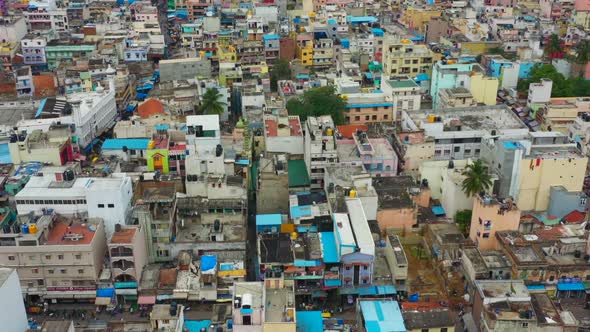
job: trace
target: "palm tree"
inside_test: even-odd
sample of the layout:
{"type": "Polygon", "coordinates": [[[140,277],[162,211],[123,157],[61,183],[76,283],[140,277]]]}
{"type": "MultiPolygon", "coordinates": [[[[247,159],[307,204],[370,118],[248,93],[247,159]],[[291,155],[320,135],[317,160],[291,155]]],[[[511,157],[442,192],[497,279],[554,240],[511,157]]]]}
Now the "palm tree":
{"type": "Polygon", "coordinates": [[[476,160],[476,161],[469,165],[463,170],[462,174],[466,177],[462,183],[462,189],[464,193],[468,196],[472,196],[486,190],[491,187],[492,183],[491,177],[488,171],[488,167],[480,160],[476,160]]]}
{"type": "Polygon", "coordinates": [[[223,96],[217,89],[209,88],[203,96],[202,101],[198,109],[204,114],[214,114],[221,115],[224,111],[224,107],[226,103],[220,100],[223,96]]]}

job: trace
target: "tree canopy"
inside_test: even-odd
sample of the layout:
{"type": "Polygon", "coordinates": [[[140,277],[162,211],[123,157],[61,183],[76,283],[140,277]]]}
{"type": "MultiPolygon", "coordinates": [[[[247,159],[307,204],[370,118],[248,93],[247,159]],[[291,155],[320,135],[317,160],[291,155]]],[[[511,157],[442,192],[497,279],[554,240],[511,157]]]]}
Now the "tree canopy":
{"type": "Polygon", "coordinates": [[[461,210],[456,212],[455,218],[455,222],[463,234],[468,234],[472,216],[472,210],[461,210]]]}
{"type": "Polygon", "coordinates": [[[208,88],[202,98],[201,106],[200,104],[199,109],[203,114],[214,114],[221,115],[224,111],[224,105],[226,105],[222,100],[221,102],[222,95],[217,89],[208,88]]]}
{"type": "Polygon", "coordinates": [[[520,79],[517,87],[519,92],[526,93],[528,90],[530,84],[539,82],[543,78],[551,79],[553,82],[551,97],[571,97],[588,96],[590,89],[590,82],[580,77],[567,79],[563,74],[559,73],[553,65],[547,64],[537,64],[531,69],[529,78],[525,79],[520,79]]]}
{"type": "Polygon", "coordinates": [[[304,92],[302,97],[290,99],[287,103],[287,110],[290,115],[299,115],[302,122],[309,116],[315,116],[328,115],[332,116],[334,123],[338,125],[345,123],[344,114],[346,103],[342,98],[335,94],[335,90],[333,86],[324,86],[310,89],[304,92]]]}
{"type": "Polygon", "coordinates": [[[277,81],[282,80],[291,79],[291,73],[290,64],[288,60],[281,58],[277,60],[277,61],[272,68],[270,72],[270,77],[271,91],[276,92],[278,88],[277,81]]]}
{"type": "Polygon", "coordinates": [[[492,182],[487,165],[485,165],[483,161],[478,159],[472,163],[466,166],[462,173],[466,178],[462,182],[462,189],[464,193],[468,196],[472,196],[486,190],[492,186],[492,182]]]}

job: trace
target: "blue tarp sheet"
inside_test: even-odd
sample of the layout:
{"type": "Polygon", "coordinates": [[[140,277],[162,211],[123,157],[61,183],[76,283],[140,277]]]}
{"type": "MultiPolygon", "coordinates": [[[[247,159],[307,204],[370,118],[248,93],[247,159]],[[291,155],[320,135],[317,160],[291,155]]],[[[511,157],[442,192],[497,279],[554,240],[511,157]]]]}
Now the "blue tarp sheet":
{"type": "Polygon", "coordinates": [[[321,261],[315,261],[296,259],[293,265],[297,267],[314,267],[321,266],[321,261]]]}
{"type": "Polygon", "coordinates": [[[256,225],[259,226],[273,226],[280,225],[282,222],[282,218],[280,214],[260,214],[256,216],[256,225]]]}
{"type": "Polygon", "coordinates": [[[140,138],[129,138],[125,139],[109,139],[105,140],[102,146],[102,150],[122,150],[124,146],[129,149],[138,150],[147,150],[150,139],[144,138],[146,139],[140,138]]]}
{"type": "Polygon", "coordinates": [[[199,320],[201,321],[193,320],[185,320],[184,323],[184,328],[188,330],[190,332],[200,332],[203,328],[208,329],[212,322],[211,320],[199,320]]]}
{"type": "Polygon", "coordinates": [[[528,285],[527,288],[529,290],[544,290],[546,289],[544,285],[528,285]]]}
{"type": "Polygon", "coordinates": [[[324,282],[324,286],[329,287],[337,287],[341,286],[341,280],[337,279],[325,279],[324,282]]]}
{"type": "Polygon", "coordinates": [[[42,112],[44,107],[47,100],[47,98],[46,98],[42,100],[37,111],[35,115],[35,119],[36,118],[40,116],[42,112]]]}
{"type": "Polygon", "coordinates": [[[97,297],[110,297],[112,298],[114,296],[115,290],[114,288],[105,288],[103,289],[97,289],[96,294],[97,297]]]}
{"type": "Polygon", "coordinates": [[[322,314],[321,311],[296,311],[296,328],[297,332],[322,332],[324,331],[322,314]]]}
{"type": "Polygon", "coordinates": [[[580,282],[565,283],[561,283],[561,282],[557,284],[557,289],[560,291],[581,291],[585,290],[584,284],[580,282]]]}
{"type": "Polygon", "coordinates": [[[321,232],[321,242],[323,254],[323,258],[325,263],[338,263],[339,259],[337,250],[336,246],[335,237],[333,232],[321,232]]]}
{"type": "Polygon", "coordinates": [[[217,264],[217,261],[216,256],[212,255],[205,255],[201,256],[201,270],[204,271],[208,271],[216,268],[217,264]]]}
{"type": "Polygon", "coordinates": [[[443,207],[441,206],[434,206],[432,207],[432,211],[436,216],[440,216],[445,215],[445,211],[443,207]]]}
{"type": "Polygon", "coordinates": [[[311,206],[305,205],[307,206],[292,206],[290,210],[291,218],[296,219],[296,218],[300,218],[312,215],[311,206]]]}
{"type": "Polygon", "coordinates": [[[11,158],[9,150],[8,143],[3,143],[5,144],[0,144],[0,163],[12,163],[11,158]]]}

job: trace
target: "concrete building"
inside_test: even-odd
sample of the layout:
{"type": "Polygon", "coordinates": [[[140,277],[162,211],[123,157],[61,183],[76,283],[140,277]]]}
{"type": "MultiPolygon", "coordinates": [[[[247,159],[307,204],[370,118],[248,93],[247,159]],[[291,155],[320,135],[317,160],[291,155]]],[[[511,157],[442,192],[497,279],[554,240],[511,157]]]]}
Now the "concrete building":
{"type": "Polygon", "coordinates": [[[48,69],[53,70],[57,68],[61,62],[65,60],[70,61],[74,59],[84,58],[96,50],[97,48],[96,44],[85,42],[75,39],[60,39],[48,41],[45,50],[48,69]]]}
{"type": "Polygon", "coordinates": [[[306,121],[304,157],[311,183],[311,188],[324,188],[324,171],[325,166],[332,165],[338,162],[338,155],[336,147],[336,128],[330,116],[322,116],[320,117],[308,117],[306,121]]]}
{"type": "Polygon", "coordinates": [[[577,98],[568,100],[560,99],[553,99],[549,102],[539,107],[535,113],[536,120],[541,125],[541,129],[549,131],[557,131],[568,135],[568,128],[578,119],[583,120],[583,115],[580,114],[590,112],[590,98],[585,98],[579,97],[577,98]]]}
{"type": "Polygon", "coordinates": [[[420,185],[410,176],[399,176],[395,177],[390,177],[376,178],[372,181],[379,198],[379,205],[377,213],[377,220],[379,227],[384,233],[390,228],[397,229],[404,229],[409,230],[417,225],[418,219],[419,207],[429,207],[430,194],[428,188],[420,185]]]}
{"type": "Polygon", "coordinates": [[[3,16],[0,22],[0,40],[10,42],[19,42],[24,38],[27,33],[27,24],[25,18],[22,16],[3,16]]]}
{"type": "Polygon", "coordinates": [[[262,214],[277,213],[286,213],[289,209],[289,164],[284,154],[269,158],[262,158],[260,161],[256,178],[257,208],[257,213],[262,214]]]}
{"type": "Polygon", "coordinates": [[[425,135],[425,131],[422,129],[417,130],[404,130],[393,136],[392,142],[392,146],[396,152],[399,158],[399,166],[398,171],[400,174],[415,175],[417,174],[423,162],[432,160],[434,157],[435,145],[435,141],[432,137],[425,135]]]}
{"type": "Polygon", "coordinates": [[[312,64],[314,68],[324,68],[333,66],[334,62],[334,49],[333,40],[329,38],[322,38],[314,40],[313,45],[313,51],[312,64]]]}
{"type": "Polygon", "coordinates": [[[497,78],[485,76],[485,70],[480,64],[461,59],[443,60],[434,64],[432,73],[430,94],[432,98],[433,105],[433,109],[437,110],[441,108],[439,104],[439,98],[441,89],[446,89],[463,87],[471,92],[475,101],[489,106],[496,105],[496,100],[499,83],[497,78]]]}
{"type": "Polygon", "coordinates": [[[464,108],[473,107],[477,105],[477,103],[474,99],[470,91],[462,87],[456,88],[447,88],[439,90],[439,106],[441,109],[454,108],[464,108]]]}
{"type": "Polygon", "coordinates": [[[366,132],[362,132],[359,128],[357,132],[352,134],[352,139],[341,139],[337,140],[338,163],[351,166],[362,165],[369,174],[378,177],[388,177],[397,175],[398,165],[398,159],[389,141],[385,138],[370,138],[366,132]]]}
{"type": "Polygon", "coordinates": [[[74,160],[78,156],[80,152],[77,144],[72,143],[70,126],[65,125],[52,125],[46,133],[39,129],[35,130],[28,134],[15,135],[8,145],[12,162],[16,164],[33,161],[38,161],[52,164],[57,166],[62,165],[74,160]]]}
{"type": "Polygon", "coordinates": [[[160,78],[162,82],[177,80],[187,80],[201,78],[210,78],[212,74],[212,69],[210,60],[199,58],[186,58],[182,59],[161,60],[159,64],[160,72],[160,78]]]}
{"type": "Polygon", "coordinates": [[[570,143],[568,137],[556,132],[531,132],[529,134],[495,142],[486,139],[482,145],[482,158],[488,163],[491,172],[498,177],[498,182],[494,186],[494,193],[501,197],[512,197],[516,202],[521,210],[546,211],[549,205],[550,191],[551,186],[563,186],[568,192],[581,192],[588,158],[582,155],[574,143],[570,143]]]}
{"type": "Polygon", "coordinates": [[[20,215],[27,215],[31,213],[38,216],[48,210],[52,210],[57,213],[72,216],[86,215],[91,218],[101,218],[104,222],[104,229],[108,235],[112,234],[116,224],[125,224],[131,211],[132,191],[131,178],[124,174],[114,174],[110,177],[92,178],[77,177],[72,169],[68,167],[44,167],[43,175],[31,177],[26,186],[15,196],[17,209],[20,215]]]}
{"type": "Polygon", "coordinates": [[[107,130],[114,126],[117,114],[117,108],[115,98],[115,70],[111,68],[108,71],[109,88],[107,92],[100,84],[94,92],[83,92],[70,94],[65,98],[57,98],[53,97],[45,99],[40,105],[34,119],[19,121],[17,125],[20,131],[24,130],[30,132],[36,129],[48,130],[52,124],[57,123],[73,125],[75,139],[79,146],[86,147],[90,145],[95,138],[107,130]]]}
{"type": "Polygon", "coordinates": [[[389,122],[393,120],[393,106],[392,97],[383,93],[354,93],[340,96],[346,101],[347,114],[345,112],[345,118],[348,123],[353,124],[363,124],[375,122],[389,122]]]}
{"type": "Polygon", "coordinates": [[[462,182],[465,177],[461,173],[472,160],[464,159],[461,160],[453,160],[452,163],[448,161],[431,161],[423,162],[419,171],[423,185],[427,185],[433,198],[441,201],[441,205],[444,209],[446,216],[453,219],[457,211],[471,209],[473,205],[473,198],[466,196],[462,189],[462,182]]]}
{"type": "Polygon", "coordinates": [[[4,220],[2,225],[5,231],[0,236],[3,244],[0,248],[0,266],[13,268],[17,269],[23,294],[28,302],[36,303],[45,300],[54,300],[67,299],[93,303],[96,296],[97,283],[103,267],[104,257],[106,250],[106,239],[102,219],[71,219],[55,214],[46,214],[31,218],[27,217],[19,219],[4,220]]]}
{"type": "Polygon", "coordinates": [[[385,246],[386,244],[385,255],[392,277],[394,285],[398,291],[402,291],[406,289],[406,285],[408,277],[408,261],[403,247],[397,235],[391,235],[386,238],[385,246]]]}
{"type": "Polygon", "coordinates": [[[302,128],[299,118],[299,116],[277,115],[264,115],[263,119],[264,123],[264,135],[266,152],[273,153],[287,153],[291,155],[304,155],[304,142],[302,128]]]}
{"type": "Polygon", "coordinates": [[[395,122],[401,120],[401,111],[416,111],[420,109],[421,103],[421,91],[420,87],[416,82],[409,78],[398,78],[394,79],[386,80],[381,84],[381,89],[385,95],[391,96],[391,100],[393,101],[392,115],[391,120],[395,122]]]}
{"type": "Polygon", "coordinates": [[[152,308],[150,315],[150,323],[153,331],[176,332],[182,332],[184,328],[184,306],[174,302],[170,304],[155,304],[152,308]]]}
{"type": "Polygon", "coordinates": [[[402,112],[401,126],[402,130],[411,132],[420,130],[424,130],[424,134],[433,138],[435,143],[434,160],[456,160],[470,158],[476,158],[480,157],[482,138],[493,136],[512,135],[525,135],[529,132],[525,124],[505,105],[497,106],[483,106],[468,108],[454,108],[434,111],[424,110],[409,112],[402,112]]]}
{"type": "Polygon", "coordinates": [[[500,201],[490,196],[484,195],[477,195],[473,201],[472,217],[469,236],[476,245],[479,250],[487,250],[498,249],[498,241],[496,237],[496,232],[501,231],[513,231],[519,228],[521,212],[516,205],[511,199],[507,199],[500,201]]]}
{"type": "Polygon", "coordinates": [[[434,61],[434,53],[425,45],[415,44],[407,39],[402,39],[398,36],[387,36],[383,41],[383,72],[384,76],[391,77],[403,75],[408,75],[413,77],[423,73],[430,73],[432,65],[434,61]]]}
{"type": "Polygon", "coordinates": [[[446,308],[420,308],[420,302],[415,303],[409,302],[402,303],[402,314],[406,328],[408,332],[428,332],[442,331],[455,332],[455,320],[451,311],[446,308]],[[413,304],[416,304],[417,308],[413,309],[413,304]]]}
{"type": "MultiPolygon", "coordinates": [[[[46,9],[36,7],[23,13],[29,32],[46,32],[52,30],[61,33],[68,32],[69,27],[68,22],[67,13],[65,9],[50,8],[46,9]]],[[[53,1],[54,5],[55,1],[53,1]]]]}
{"type": "Polygon", "coordinates": [[[543,104],[549,102],[551,97],[552,86],[553,82],[549,79],[541,79],[540,83],[532,83],[529,85],[527,101],[527,106],[532,107],[536,104],[543,104]]]}
{"type": "Polygon", "coordinates": [[[378,195],[372,183],[373,180],[370,174],[361,166],[352,166],[348,165],[343,167],[335,165],[333,166],[327,166],[325,170],[324,185],[324,190],[327,194],[330,211],[347,212],[346,202],[346,198],[351,196],[351,191],[354,191],[354,196],[360,200],[362,204],[364,213],[368,220],[376,220],[378,211],[378,195]]]}
{"type": "Polygon", "coordinates": [[[13,332],[20,332],[25,331],[29,328],[26,311],[22,296],[23,296],[18,274],[16,269],[10,268],[0,268],[0,299],[3,310],[0,313],[0,319],[3,323],[2,331],[13,332]]]}
{"type": "Polygon", "coordinates": [[[111,278],[115,284],[115,293],[118,295],[137,295],[137,287],[135,287],[135,294],[128,294],[133,293],[132,289],[120,287],[125,283],[134,283],[137,285],[140,281],[142,274],[144,268],[148,262],[145,231],[141,225],[137,226],[126,226],[116,227],[115,231],[108,242],[108,252],[110,259],[111,278]],[[117,289],[125,289],[125,294],[117,294],[117,289]]]}

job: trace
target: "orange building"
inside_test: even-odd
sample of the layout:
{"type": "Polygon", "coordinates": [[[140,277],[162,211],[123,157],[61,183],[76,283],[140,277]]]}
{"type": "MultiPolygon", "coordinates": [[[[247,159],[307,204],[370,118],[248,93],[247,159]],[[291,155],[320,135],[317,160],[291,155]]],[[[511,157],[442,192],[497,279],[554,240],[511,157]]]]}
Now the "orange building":
{"type": "Polygon", "coordinates": [[[505,231],[518,230],[520,222],[521,212],[516,205],[511,199],[507,199],[500,201],[490,196],[485,196],[476,195],[473,205],[471,225],[469,236],[480,250],[493,250],[498,249],[499,245],[496,236],[496,232],[501,231],[505,231]]]}

